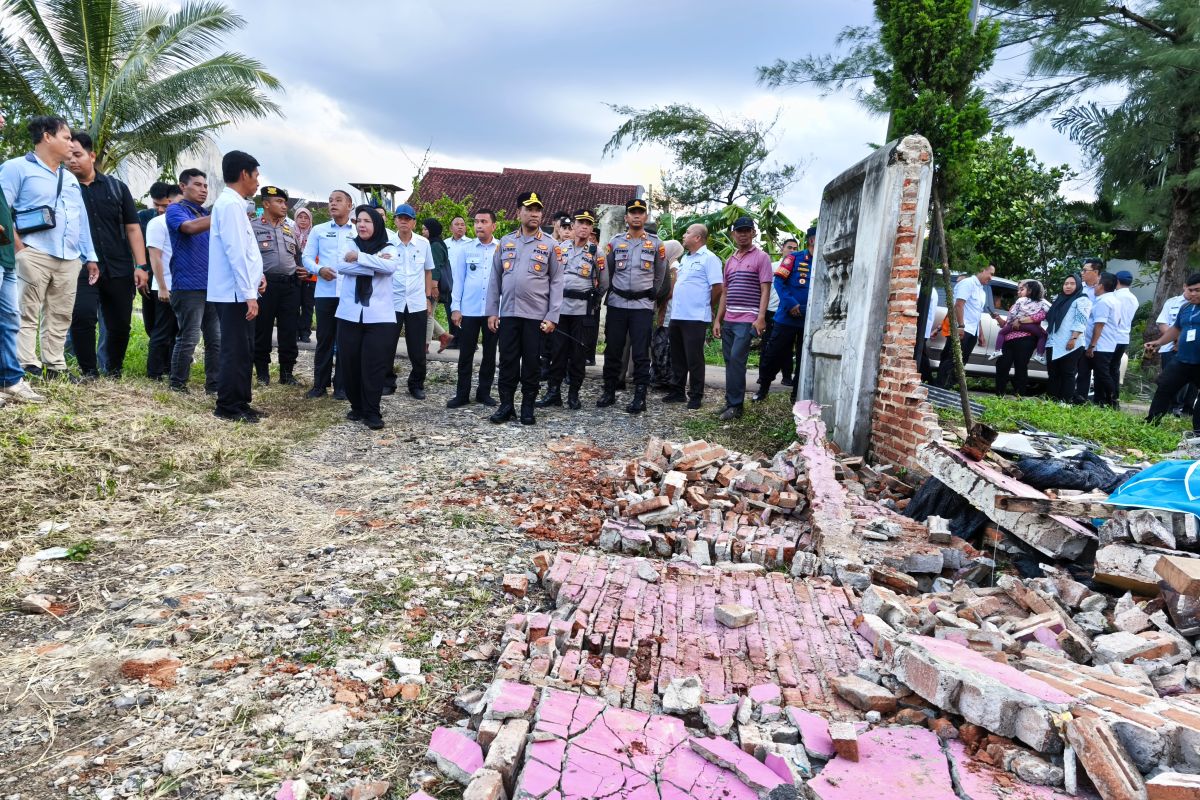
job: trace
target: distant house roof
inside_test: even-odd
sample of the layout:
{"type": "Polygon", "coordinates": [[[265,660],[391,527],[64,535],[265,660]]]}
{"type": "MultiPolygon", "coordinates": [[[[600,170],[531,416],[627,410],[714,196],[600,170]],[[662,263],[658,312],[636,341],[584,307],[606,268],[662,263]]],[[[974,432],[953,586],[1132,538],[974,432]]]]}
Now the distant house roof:
{"type": "MultiPolygon", "coordinates": [[[[423,201],[432,202],[444,196],[460,201],[469,195],[474,196],[471,212],[478,208],[504,209],[510,218],[515,216],[515,199],[519,193],[535,190],[543,200],[546,213],[571,212],[581,208],[595,209],[601,205],[620,205],[641,194],[641,186],[629,184],[593,183],[590,174],[506,168],[499,172],[430,167],[420,183],[420,196],[423,201]]],[[[409,197],[409,203],[415,200],[415,193],[409,197]]]]}

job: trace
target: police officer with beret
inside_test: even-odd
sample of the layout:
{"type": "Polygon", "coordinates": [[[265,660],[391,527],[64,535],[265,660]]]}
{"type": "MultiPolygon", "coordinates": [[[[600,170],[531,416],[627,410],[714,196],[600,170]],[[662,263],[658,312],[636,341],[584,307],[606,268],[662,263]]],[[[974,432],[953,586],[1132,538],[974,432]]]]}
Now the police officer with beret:
{"type": "Polygon", "coordinates": [[[596,221],[590,210],[582,209],[572,214],[571,235],[556,247],[556,255],[564,273],[563,298],[557,330],[549,336],[550,364],[546,394],[535,403],[537,407],[562,406],[561,386],[564,379],[569,377],[567,407],[575,411],[581,408],[579,394],[586,371],[587,346],[586,341],[590,305],[596,296],[600,270],[591,246],[590,237],[596,221]]]}
{"type": "Polygon", "coordinates": [[[263,208],[262,217],[252,221],[251,225],[263,265],[267,286],[260,300],[255,330],[254,362],[258,384],[269,384],[269,369],[273,328],[278,327],[279,383],[287,385],[299,384],[292,372],[298,356],[297,335],[301,297],[301,283],[297,273],[302,270],[301,251],[296,239],[294,225],[287,217],[289,195],[284,189],[267,185],[260,192],[263,208]]]}
{"type": "Polygon", "coordinates": [[[539,360],[543,334],[552,334],[558,322],[563,296],[563,269],[556,251],[557,244],[551,236],[540,229],[544,203],[536,192],[525,192],[517,198],[519,225],[517,230],[501,239],[493,259],[492,278],[488,288],[486,307],[489,329],[499,334],[499,383],[500,405],[489,421],[498,425],[515,417],[514,399],[518,378],[522,389],[521,424],[535,425],[534,406],[538,385],[539,360]]]}
{"type": "Polygon", "coordinates": [[[665,247],[657,236],[645,230],[648,208],[644,200],[634,199],[626,203],[627,231],[614,237],[606,248],[605,263],[600,275],[599,290],[602,295],[607,293],[606,344],[603,373],[604,387],[596,407],[608,407],[616,403],[616,388],[623,370],[623,353],[626,341],[630,341],[634,371],[635,395],[624,411],[633,414],[644,412],[650,379],[650,348],[655,300],[665,285],[667,270],[665,247]]]}

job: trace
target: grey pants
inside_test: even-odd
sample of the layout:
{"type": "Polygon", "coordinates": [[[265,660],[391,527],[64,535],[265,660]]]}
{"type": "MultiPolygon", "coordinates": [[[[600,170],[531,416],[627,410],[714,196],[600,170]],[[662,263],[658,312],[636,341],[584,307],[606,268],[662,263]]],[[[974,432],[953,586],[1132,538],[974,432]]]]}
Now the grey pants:
{"type": "Polygon", "coordinates": [[[214,393],[217,389],[221,340],[219,324],[215,306],[207,301],[207,290],[179,290],[170,292],[170,301],[178,322],[178,332],[171,358],[170,385],[176,388],[186,386],[189,378],[195,350],[202,333],[204,340],[205,376],[205,390],[214,393]]]}

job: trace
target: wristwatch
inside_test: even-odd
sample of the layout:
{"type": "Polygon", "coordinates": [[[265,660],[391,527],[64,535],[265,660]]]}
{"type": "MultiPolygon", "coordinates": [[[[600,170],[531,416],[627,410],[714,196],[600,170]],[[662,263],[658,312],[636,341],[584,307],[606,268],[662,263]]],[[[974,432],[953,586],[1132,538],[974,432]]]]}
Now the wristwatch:
{"type": "Polygon", "coordinates": [[[146,264],[137,264],[137,269],[143,270],[148,272],[152,271],[150,265],[146,264]]]}

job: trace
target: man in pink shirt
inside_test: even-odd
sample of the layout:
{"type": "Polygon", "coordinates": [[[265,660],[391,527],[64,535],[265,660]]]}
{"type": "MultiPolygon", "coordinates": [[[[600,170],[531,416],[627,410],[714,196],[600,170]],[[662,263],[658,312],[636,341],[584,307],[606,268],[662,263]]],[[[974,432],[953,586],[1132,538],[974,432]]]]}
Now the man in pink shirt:
{"type": "Polygon", "coordinates": [[[766,313],[773,276],[772,264],[768,255],[754,244],[756,232],[753,218],[742,215],[732,225],[732,236],[736,249],[724,266],[724,287],[717,316],[713,324],[714,337],[721,339],[726,371],[726,406],[719,418],[726,421],[742,416],[745,394],[747,363],[752,337],[762,335],[766,325],[766,313]]]}

